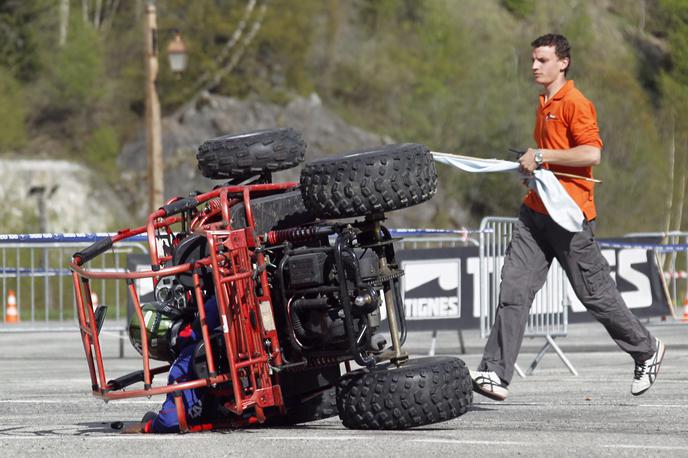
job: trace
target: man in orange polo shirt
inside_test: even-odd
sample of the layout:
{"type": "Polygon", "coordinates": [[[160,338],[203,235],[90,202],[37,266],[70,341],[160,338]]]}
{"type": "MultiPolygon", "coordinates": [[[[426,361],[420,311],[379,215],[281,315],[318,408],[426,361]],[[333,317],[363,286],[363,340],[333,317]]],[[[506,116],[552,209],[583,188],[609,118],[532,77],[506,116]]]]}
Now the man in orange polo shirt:
{"type": "MultiPolygon", "coordinates": [[[[569,232],[552,220],[537,193],[531,189],[524,200],[505,259],[497,314],[477,372],[471,371],[475,391],[495,400],[504,400],[508,394],[508,385],[511,379],[533,299],[544,283],[552,260],[556,258],[567,274],[569,280],[580,301],[606,329],[617,345],[635,360],[635,369],[631,389],[632,395],[640,395],[649,389],[656,379],[665,350],[664,344],[652,336],[625,304],[611,277],[609,266],[594,239],[596,211],[594,201],[594,182],[573,178],[561,177],[560,183],[586,215],[582,232],[569,232]]],[[[530,175],[538,167],[592,178],[592,166],[599,164],[602,145],[597,124],[595,107],[566,77],[571,62],[570,47],[566,37],[549,33],[532,42],[532,69],[535,81],[544,88],[537,107],[534,134],[537,149],[529,148],[519,159],[521,171],[530,175]]]]}

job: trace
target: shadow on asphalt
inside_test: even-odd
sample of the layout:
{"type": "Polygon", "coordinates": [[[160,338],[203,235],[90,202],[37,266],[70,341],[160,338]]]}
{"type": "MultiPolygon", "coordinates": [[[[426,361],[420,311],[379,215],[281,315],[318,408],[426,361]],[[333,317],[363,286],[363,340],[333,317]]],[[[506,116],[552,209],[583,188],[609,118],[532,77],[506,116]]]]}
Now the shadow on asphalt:
{"type": "MultiPolygon", "coordinates": [[[[308,424],[300,424],[288,426],[280,425],[255,425],[242,428],[230,428],[213,430],[212,433],[218,434],[241,433],[253,433],[266,430],[277,431],[331,431],[338,430],[365,433],[365,430],[349,430],[340,423],[326,423],[316,422],[308,424]]],[[[87,422],[74,424],[78,429],[70,433],[70,435],[80,436],[84,435],[120,433],[121,428],[136,422],[134,421],[116,421],[114,422],[87,422]]],[[[454,431],[455,427],[443,427],[441,422],[432,425],[428,425],[424,427],[415,427],[404,430],[386,431],[400,434],[417,432],[422,431],[454,431]]],[[[53,430],[43,430],[39,431],[33,431],[30,435],[42,436],[49,435],[62,435],[59,431],[53,430]]],[[[494,409],[472,405],[467,412],[480,411],[493,411],[494,409]]],[[[8,430],[0,430],[0,438],[4,434],[11,434],[13,427],[8,430]]]]}
{"type": "Polygon", "coordinates": [[[497,409],[481,407],[474,404],[468,410],[468,412],[477,411],[493,411],[497,409]]]}
{"type": "Polygon", "coordinates": [[[111,427],[111,422],[89,422],[87,423],[78,423],[74,425],[76,429],[69,428],[67,433],[64,428],[56,429],[43,429],[27,431],[25,426],[20,426],[2,429],[0,431],[0,439],[4,436],[15,436],[19,433],[20,436],[34,436],[38,437],[43,436],[54,436],[59,437],[70,436],[86,436],[94,434],[107,434],[118,433],[120,431],[111,427]]]}
{"type": "Polygon", "coordinates": [[[134,422],[87,422],[83,423],[78,423],[74,425],[80,428],[76,431],[75,435],[85,435],[102,433],[109,434],[115,433],[119,433],[121,429],[121,426],[118,428],[113,426],[117,423],[120,423],[120,425],[126,425],[134,422]]]}

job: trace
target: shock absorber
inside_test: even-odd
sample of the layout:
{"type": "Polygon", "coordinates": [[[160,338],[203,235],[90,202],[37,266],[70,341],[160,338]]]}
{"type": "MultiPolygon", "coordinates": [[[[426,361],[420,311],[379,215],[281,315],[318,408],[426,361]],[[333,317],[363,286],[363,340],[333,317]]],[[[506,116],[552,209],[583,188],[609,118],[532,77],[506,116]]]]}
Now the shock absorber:
{"type": "Polygon", "coordinates": [[[214,199],[209,200],[207,204],[210,210],[216,210],[220,208],[221,206],[221,199],[218,197],[212,198],[214,199]]]}
{"type": "Polygon", "coordinates": [[[333,366],[338,364],[339,362],[335,356],[320,356],[308,359],[308,364],[307,368],[322,367],[333,366]]]}
{"type": "Polygon", "coordinates": [[[270,245],[276,245],[286,241],[293,242],[302,242],[312,240],[320,236],[326,236],[334,233],[334,228],[331,226],[310,226],[306,227],[300,227],[287,229],[283,230],[271,231],[266,234],[266,239],[270,245]]]}

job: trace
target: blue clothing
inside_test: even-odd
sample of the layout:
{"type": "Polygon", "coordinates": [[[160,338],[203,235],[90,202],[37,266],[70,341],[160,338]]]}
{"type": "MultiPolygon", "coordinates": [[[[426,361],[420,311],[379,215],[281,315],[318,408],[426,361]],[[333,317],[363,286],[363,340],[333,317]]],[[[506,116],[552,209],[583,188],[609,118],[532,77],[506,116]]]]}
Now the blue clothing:
{"type": "MultiPolygon", "coordinates": [[[[189,331],[186,335],[178,337],[178,345],[182,347],[177,357],[171,367],[168,376],[168,385],[185,382],[197,378],[193,371],[193,355],[196,343],[202,340],[202,334],[199,327],[195,331],[193,326],[189,326],[189,331]]],[[[208,388],[186,389],[181,392],[183,404],[186,414],[186,419],[189,426],[200,424],[210,416],[217,406],[213,397],[208,395],[208,388]]],[[[168,393],[161,409],[150,425],[151,432],[158,433],[174,433],[179,432],[179,422],[173,393],[168,393]]],[[[212,297],[205,303],[206,319],[209,331],[211,331],[219,326],[219,316],[216,299],[212,297]]]]}
{"type": "MultiPolygon", "coordinates": [[[[170,433],[179,431],[179,422],[173,393],[168,393],[161,409],[153,420],[151,427],[152,431],[156,433],[170,433]]],[[[183,390],[181,393],[188,424],[193,425],[201,422],[203,410],[207,389],[205,388],[183,390]]],[[[168,377],[168,384],[179,383],[188,381],[194,377],[192,373],[192,365],[194,346],[191,345],[184,348],[171,367],[168,377]]]]}

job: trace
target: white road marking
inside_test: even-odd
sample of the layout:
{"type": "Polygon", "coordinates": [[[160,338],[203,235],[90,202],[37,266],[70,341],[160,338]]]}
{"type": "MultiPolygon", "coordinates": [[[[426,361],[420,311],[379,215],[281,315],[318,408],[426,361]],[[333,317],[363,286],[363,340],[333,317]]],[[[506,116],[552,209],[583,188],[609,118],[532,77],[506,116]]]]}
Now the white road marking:
{"type": "Polygon", "coordinates": [[[0,403],[7,404],[29,404],[33,403],[52,404],[61,404],[73,402],[78,402],[80,401],[75,401],[53,400],[0,400],[0,403]]]}
{"type": "Polygon", "coordinates": [[[410,442],[429,443],[446,443],[450,444],[471,445],[493,445],[497,446],[502,445],[529,446],[534,444],[530,442],[504,441],[492,441],[470,440],[436,439],[411,439],[410,442]]]}
{"type": "MultiPolygon", "coordinates": [[[[490,441],[468,440],[436,439],[413,439],[409,442],[434,443],[444,443],[462,445],[489,445],[498,446],[503,445],[526,446],[535,446],[550,445],[546,443],[535,444],[531,442],[503,441],[490,441]]],[[[672,446],[650,445],[639,445],[617,444],[600,445],[604,448],[617,449],[629,449],[670,450],[688,450],[688,446],[672,446]]],[[[556,446],[560,445],[560,443],[556,441],[556,446]]],[[[555,446],[555,443],[550,444],[555,446]]]]}
{"type": "Polygon", "coordinates": [[[672,446],[650,445],[635,445],[617,444],[612,445],[604,445],[601,447],[608,448],[631,449],[639,449],[662,450],[688,450],[688,446],[672,446]]]}
{"type": "MultiPolygon", "coordinates": [[[[39,435],[0,435],[0,442],[12,440],[58,440],[81,439],[114,441],[123,440],[143,440],[147,441],[156,440],[165,441],[176,440],[187,441],[191,439],[208,440],[207,432],[203,434],[189,434],[185,435],[169,434],[124,434],[102,435],[95,434],[77,435],[61,435],[57,434],[39,435]]],[[[535,444],[531,442],[507,441],[460,440],[444,439],[430,439],[411,439],[407,442],[467,445],[516,446],[524,446],[529,447],[536,446],[541,447],[545,445],[562,446],[561,442],[543,443],[535,444]]],[[[270,440],[315,441],[339,441],[361,439],[377,439],[377,436],[366,436],[348,435],[346,436],[306,436],[302,437],[290,436],[254,436],[255,439],[270,440]]],[[[660,450],[664,451],[688,451],[688,446],[637,445],[619,444],[603,444],[598,447],[613,449],[660,450]]]]}
{"type": "Polygon", "coordinates": [[[641,404],[637,406],[639,407],[662,408],[687,408],[688,404],[665,404],[667,405],[661,404],[641,404]]]}
{"type": "Polygon", "coordinates": [[[605,402],[600,404],[593,400],[589,401],[579,401],[563,403],[551,403],[529,402],[517,403],[519,402],[474,402],[473,405],[478,406],[484,405],[487,406],[493,406],[516,407],[524,406],[553,407],[570,406],[574,405],[579,406],[587,405],[587,406],[610,407],[631,407],[654,408],[684,408],[688,407],[688,404],[632,404],[624,402],[614,403],[605,402]]]}
{"type": "Polygon", "coordinates": [[[350,435],[345,436],[279,436],[261,436],[255,437],[256,439],[269,440],[292,440],[305,441],[312,440],[335,441],[351,440],[372,439],[377,439],[377,436],[368,436],[350,435]]]}
{"type": "MultiPolygon", "coordinates": [[[[208,436],[204,433],[200,434],[188,434],[184,435],[172,434],[126,434],[100,435],[96,434],[80,435],[61,435],[57,434],[47,435],[27,435],[0,435],[0,443],[4,440],[29,440],[54,439],[87,438],[90,440],[127,440],[131,439],[136,440],[185,440],[190,438],[207,440],[208,436]]],[[[251,438],[267,440],[279,440],[328,441],[338,441],[358,439],[376,439],[376,436],[335,436],[331,437],[321,436],[297,437],[293,436],[275,436],[261,437],[259,436],[251,438]]]]}

